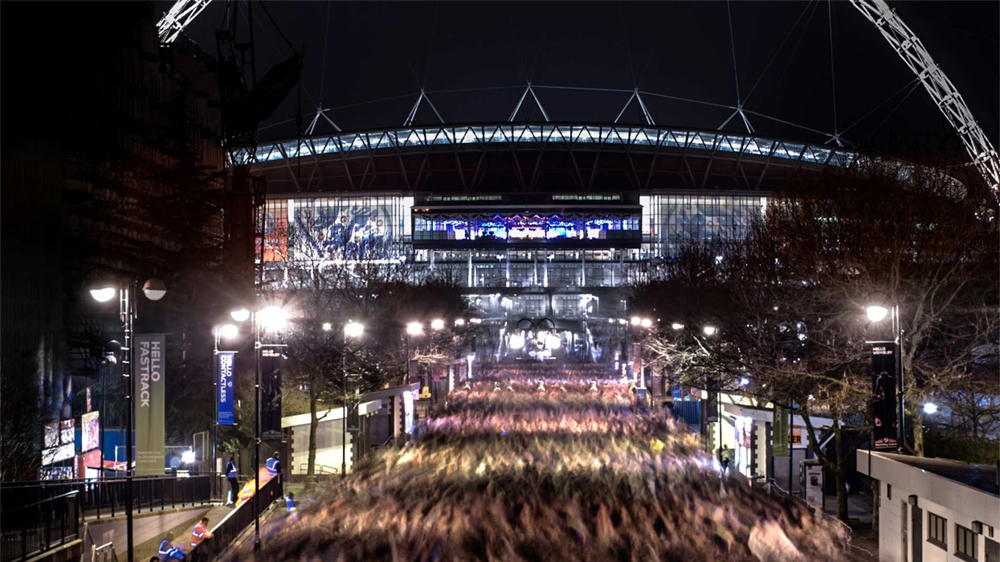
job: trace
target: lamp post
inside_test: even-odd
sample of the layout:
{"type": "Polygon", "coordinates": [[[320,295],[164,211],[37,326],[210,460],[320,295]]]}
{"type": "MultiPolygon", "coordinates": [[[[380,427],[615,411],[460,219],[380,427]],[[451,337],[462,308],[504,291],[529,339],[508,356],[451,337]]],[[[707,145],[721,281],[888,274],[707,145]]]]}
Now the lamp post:
{"type": "Polygon", "coordinates": [[[342,380],[343,402],[342,429],[342,464],[341,479],[346,478],[346,444],[348,407],[347,384],[346,357],[348,338],[358,338],[362,336],[364,332],[364,326],[353,320],[344,325],[344,349],[342,355],[342,380]]]}
{"type": "Polygon", "coordinates": [[[902,454],[905,450],[905,443],[904,378],[902,357],[903,347],[902,331],[899,304],[892,304],[888,306],[882,300],[877,300],[865,308],[867,320],[877,324],[889,318],[891,322],[891,330],[894,346],[894,357],[898,380],[897,387],[898,427],[898,452],[902,454]]]}
{"type": "MultiPolygon", "coordinates": [[[[126,414],[126,520],[127,562],[133,562],[133,516],[132,512],[133,496],[132,440],[134,382],[131,376],[131,359],[134,320],[137,316],[135,302],[135,280],[119,282],[117,288],[112,283],[104,283],[90,289],[90,294],[94,300],[102,303],[110,301],[117,295],[119,299],[119,317],[122,323],[124,335],[121,351],[122,355],[121,371],[125,384],[126,414]]],[[[151,278],[144,283],[142,290],[147,300],[158,301],[166,295],[166,287],[162,280],[151,278]]]]}
{"type": "Polygon", "coordinates": [[[259,490],[260,486],[259,482],[261,431],[260,422],[261,366],[260,358],[262,349],[266,347],[284,347],[284,344],[266,344],[261,341],[263,333],[283,330],[287,323],[288,315],[286,311],[276,306],[269,306],[256,310],[251,310],[244,307],[230,311],[230,317],[237,322],[250,321],[253,338],[255,370],[254,417],[255,435],[254,464],[254,508],[255,516],[254,529],[255,533],[254,546],[254,551],[259,551],[261,546],[259,522],[260,518],[259,490]]]}
{"type": "Polygon", "coordinates": [[[422,323],[414,321],[406,324],[405,343],[406,367],[404,385],[409,383],[410,377],[410,341],[411,337],[415,337],[423,335],[424,332],[422,323]]]}

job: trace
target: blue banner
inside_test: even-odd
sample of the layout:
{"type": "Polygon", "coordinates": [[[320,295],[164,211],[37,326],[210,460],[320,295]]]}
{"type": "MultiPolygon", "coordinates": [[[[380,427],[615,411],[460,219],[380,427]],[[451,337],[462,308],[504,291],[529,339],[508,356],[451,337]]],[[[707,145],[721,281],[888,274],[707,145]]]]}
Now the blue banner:
{"type": "Polygon", "coordinates": [[[235,425],[234,405],[235,401],[234,382],[233,376],[235,352],[217,352],[217,375],[218,387],[217,424],[222,425],[235,425]]]}

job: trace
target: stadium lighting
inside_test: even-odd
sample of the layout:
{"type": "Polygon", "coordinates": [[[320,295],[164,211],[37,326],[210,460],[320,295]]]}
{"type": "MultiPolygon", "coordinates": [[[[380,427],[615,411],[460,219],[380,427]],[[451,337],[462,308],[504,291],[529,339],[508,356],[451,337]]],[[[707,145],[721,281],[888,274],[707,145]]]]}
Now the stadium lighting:
{"type": "Polygon", "coordinates": [[[509,341],[509,346],[511,349],[518,350],[524,347],[525,343],[525,337],[519,334],[515,334],[510,336],[509,341]]]}
{"type": "Polygon", "coordinates": [[[423,334],[423,325],[419,322],[409,322],[406,327],[406,331],[407,335],[412,336],[419,336],[423,334]]]}
{"type": "Polygon", "coordinates": [[[444,319],[434,319],[431,323],[431,328],[436,331],[444,330],[445,324],[444,319]]]}

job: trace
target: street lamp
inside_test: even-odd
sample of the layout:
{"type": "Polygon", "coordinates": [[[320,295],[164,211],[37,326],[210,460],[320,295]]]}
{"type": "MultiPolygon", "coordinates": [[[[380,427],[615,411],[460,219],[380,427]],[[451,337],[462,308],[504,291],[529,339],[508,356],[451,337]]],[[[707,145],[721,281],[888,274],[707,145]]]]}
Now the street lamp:
{"type": "Polygon", "coordinates": [[[703,327],[703,334],[710,337],[715,335],[717,332],[717,328],[713,326],[709,325],[707,325],[703,327]]]}
{"type": "MultiPolygon", "coordinates": [[[[92,287],[89,292],[94,300],[101,303],[107,302],[114,298],[117,293],[119,297],[119,316],[123,326],[124,342],[121,348],[122,355],[121,374],[125,381],[126,417],[126,518],[127,562],[133,562],[133,517],[132,510],[133,492],[132,488],[133,480],[133,453],[132,448],[133,404],[134,382],[131,376],[133,325],[136,317],[135,288],[135,280],[119,282],[117,290],[114,283],[99,283],[92,287]]],[[[153,278],[146,281],[141,289],[148,300],[158,301],[166,295],[166,287],[162,280],[153,278]]]]}
{"type": "Polygon", "coordinates": [[[422,323],[414,321],[409,323],[406,325],[405,346],[405,351],[406,367],[403,384],[408,384],[411,376],[410,349],[410,338],[423,335],[424,332],[422,323]]]}
{"type": "Polygon", "coordinates": [[[931,402],[928,402],[923,405],[923,411],[925,414],[932,415],[938,412],[939,408],[936,404],[931,402]]]}
{"type": "Polygon", "coordinates": [[[432,330],[436,331],[440,331],[444,329],[445,323],[443,319],[434,319],[431,323],[432,330]]]}
{"type": "Polygon", "coordinates": [[[647,329],[651,328],[653,323],[651,319],[647,318],[643,318],[640,323],[641,327],[647,329]]]}
{"type": "Polygon", "coordinates": [[[465,321],[463,318],[459,318],[454,321],[454,325],[457,327],[461,327],[465,325],[465,321]]]}
{"type": "Polygon", "coordinates": [[[328,322],[324,322],[321,327],[323,331],[331,331],[332,329],[332,323],[328,322]]]}
{"type": "Polygon", "coordinates": [[[684,325],[678,322],[674,322],[671,324],[671,328],[675,331],[679,331],[683,329],[684,325]]]}
{"type": "Polygon", "coordinates": [[[342,435],[342,464],[341,479],[346,478],[346,445],[348,405],[347,386],[346,355],[348,338],[360,338],[364,332],[364,325],[353,320],[344,325],[344,349],[342,355],[342,386],[343,396],[342,435]]]}
{"type": "Polygon", "coordinates": [[[882,321],[888,315],[889,311],[886,307],[879,305],[871,305],[866,308],[866,315],[869,321],[877,323],[882,321]]]}
{"type": "MultiPolygon", "coordinates": [[[[896,368],[898,380],[897,386],[898,418],[898,452],[903,452],[905,448],[904,378],[902,357],[903,347],[902,329],[900,318],[900,309],[898,304],[888,304],[890,299],[883,293],[876,293],[876,300],[865,308],[866,316],[870,322],[877,324],[889,318],[891,322],[891,328],[893,339],[894,364],[896,368]]],[[[873,353],[873,363],[876,357],[873,353]]],[[[880,343],[878,342],[866,342],[870,343],[880,343]]]]}
{"type": "Polygon", "coordinates": [[[254,493],[254,507],[255,517],[254,528],[255,532],[254,551],[259,551],[261,544],[259,522],[260,517],[259,492],[260,487],[259,480],[261,432],[260,421],[261,363],[261,350],[265,347],[283,347],[283,344],[262,344],[262,333],[277,332],[287,327],[288,313],[280,307],[274,306],[269,306],[258,310],[252,310],[242,307],[231,311],[230,316],[233,320],[239,322],[250,321],[253,338],[255,367],[255,387],[254,402],[255,412],[254,493]]]}

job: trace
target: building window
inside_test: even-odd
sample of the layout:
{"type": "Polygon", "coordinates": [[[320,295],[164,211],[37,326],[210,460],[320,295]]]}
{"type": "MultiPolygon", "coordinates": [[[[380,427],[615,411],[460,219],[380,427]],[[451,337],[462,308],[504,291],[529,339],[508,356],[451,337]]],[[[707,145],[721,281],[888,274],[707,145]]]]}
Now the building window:
{"type": "Polygon", "coordinates": [[[943,549],[947,550],[947,540],[946,536],[947,530],[947,520],[933,513],[928,512],[927,526],[928,530],[927,541],[943,549]]]}
{"type": "Polygon", "coordinates": [[[969,529],[956,524],[956,550],[955,555],[959,558],[971,562],[977,562],[977,535],[969,529]]]}

